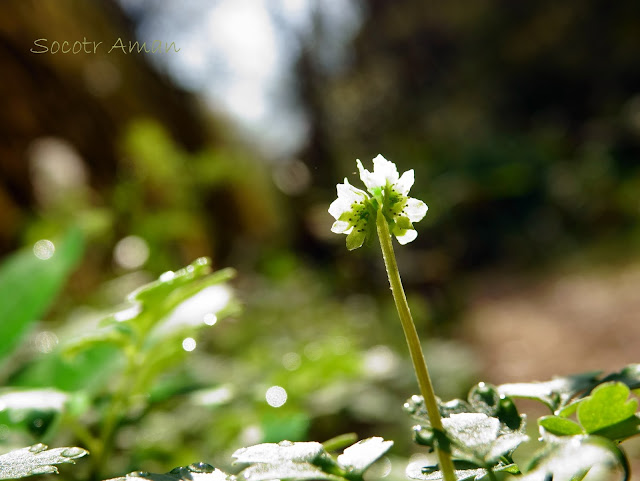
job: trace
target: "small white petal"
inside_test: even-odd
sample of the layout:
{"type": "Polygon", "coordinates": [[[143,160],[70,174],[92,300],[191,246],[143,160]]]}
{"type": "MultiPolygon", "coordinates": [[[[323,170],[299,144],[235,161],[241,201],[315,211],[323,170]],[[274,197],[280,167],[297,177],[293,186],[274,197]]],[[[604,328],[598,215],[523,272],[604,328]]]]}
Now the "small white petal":
{"type": "Polygon", "coordinates": [[[338,197],[347,200],[350,204],[364,200],[362,199],[368,196],[365,192],[349,184],[346,178],[344,184],[337,184],[337,189],[338,197]]]}
{"type": "Polygon", "coordinates": [[[328,211],[336,220],[339,219],[342,214],[347,211],[351,210],[352,203],[345,202],[343,198],[338,198],[331,203],[328,211]]]}
{"type": "Polygon", "coordinates": [[[417,235],[417,231],[413,229],[410,229],[405,231],[400,235],[396,235],[396,237],[398,241],[401,245],[404,245],[416,239],[417,235]]]}
{"type": "Polygon", "coordinates": [[[414,171],[412,168],[411,170],[404,172],[398,181],[395,185],[396,190],[403,195],[407,195],[410,189],[414,183],[414,171]]]}
{"type": "Polygon", "coordinates": [[[384,178],[374,173],[369,172],[368,170],[364,168],[360,160],[358,158],[356,161],[360,173],[360,177],[362,181],[371,193],[375,188],[383,186],[385,182],[384,178]]]}
{"type": "Polygon", "coordinates": [[[409,198],[406,205],[404,210],[407,216],[411,222],[417,222],[421,220],[426,214],[428,210],[428,206],[423,202],[417,199],[413,198],[409,198]]]}
{"type": "Polygon", "coordinates": [[[382,181],[382,185],[386,184],[387,180],[391,184],[395,184],[398,180],[399,177],[397,169],[394,163],[387,160],[382,155],[378,154],[373,160],[374,168],[374,175],[379,179],[385,179],[382,181]]]}
{"type": "Polygon", "coordinates": [[[344,233],[351,228],[350,223],[343,221],[335,221],[331,227],[331,231],[335,233],[344,233]]]}

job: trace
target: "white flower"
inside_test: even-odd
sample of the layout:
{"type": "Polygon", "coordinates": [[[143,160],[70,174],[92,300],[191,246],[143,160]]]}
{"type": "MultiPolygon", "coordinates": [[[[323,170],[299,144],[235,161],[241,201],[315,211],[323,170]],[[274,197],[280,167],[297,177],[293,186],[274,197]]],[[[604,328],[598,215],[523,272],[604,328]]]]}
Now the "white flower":
{"type": "Polygon", "coordinates": [[[338,198],[329,206],[329,213],[336,219],[331,228],[332,232],[347,234],[347,246],[351,251],[363,245],[365,239],[370,232],[370,223],[368,221],[371,215],[370,198],[367,193],[350,185],[346,177],[343,184],[337,184],[337,188],[338,198]]]}
{"type": "Polygon", "coordinates": [[[371,195],[350,185],[345,177],[344,184],[337,184],[338,198],[330,205],[329,212],[336,220],[331,228],[333,232],[347,234],[347,247],[351,250],[360,247],[375,230],[375,219],[379,208],[389,223],[390,231],[401,244],[406,244],[418,237],[412,223],[421,220],[425,215],[428,208],[424,202],[407,196],[414,181],[414,171],[410,170],[399,176],[396,165],[379,155],[373,160],[374,170],[370,172],[364,168],[360,160],[356,160],[361,179],[371,195]]]}
{"type": "Polygon", "coordinates": [[[412,241],[417,237],[417,233],[412,224],[419,221],[426,215],[428,208],[426,204],[420,200],[409,197],[408,193],[414,182],[414,173],[413,169],[406,171],[400,177],[394,163],[387,160],[381,154],[373,159],[374,168],[372,173],[364,168],[359,160],[356,161],[362,180],[371,194],[378,199],[382,206],[383,212],[390,224],[390,230],[396,237],[400,244],[406,244],[412,241]]]}

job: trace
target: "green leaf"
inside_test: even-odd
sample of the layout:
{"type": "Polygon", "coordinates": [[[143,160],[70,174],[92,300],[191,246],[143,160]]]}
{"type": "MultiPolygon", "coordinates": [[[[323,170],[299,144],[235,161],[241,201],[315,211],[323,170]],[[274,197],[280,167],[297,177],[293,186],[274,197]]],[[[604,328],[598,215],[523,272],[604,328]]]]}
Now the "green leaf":
{"type": "Polygon", "coordinates": [[[70,229],[62,240],[55,243],[55,252],[51,257],[45,260],[36,257],[31,249],[21,251],[6,259],[0,267],[0,292],[6,293],[1,296],[0,306],[0,359],[9,354],[18,344],[34,322],[43,316],[63,286],[68,277],[81,259],[84,241],[80,229],[70,229]]]}
{"type": "MultiPolygon", "coordinates": [[[[469,461],[479,465],[486,466],[496,465],[503,456],[510,455],[517,446],[529,439],[525,434],[507,429],[500,423],[499,419],[487,415],[483,413],[459,413],[442,419],[447,436],[453,445],[452,455],[457,459],[469,461]]],[[[417,431],[433,431],[428,428],[418,427],[417,431]]]]}
{"type": "Polygon", "coordinates": [[[143,471],[135,471],[125,476],[111,479],[106,481],[139,481],[143,480],[154,481],[235,481],[235,476],[226,473],[206,463],[198,462],[185,467],[178,467],[165,474],[150,473],[143,471]]]}
{"type": "Polygon", "coordinates": [[[548,405],[553,412],[563,407],[567,404],[577,395],[591,389],[599,383],[598,377],[601,373],[598,371],[579,374],[563,377],[558,377],[546,382],[518,383],[508,384],[504,384],[497,387],[498,391],[501,395],[517,398],[525,398],[537,400],[548,405]]]}
{"type": "Polygon", "coordinates": [[[597,436],[572,436],[567,438],[557,438],[561,441],[546,444],[534,457],[521,481],[546,481],[550,479],[554,481],[570,481],[576,479],[581,479],[589,472],[594,469],[611,471],[617,468],[624,472],[624,480],[628,479],[629,473],[628,461],[622,451],[612,442],[607,439],[597,436]]]}
{"type": "Polygon", "coordinates": [[[594,434],[604,437],[614,441],[622,441],[630,437],[640,434],[640,418],[637,414],[620,422],[597,431],[594,434]]]}
{"type": "Polygon", "coordinates": [[[559,436],[568,436],[570,435],[585,434],[579,424],[569,419],[557,416],[545,416],[538,419],[538,424],[544,428],[544,429],[552,434],[559,436]]]}
{"type": "Polygon", "coordinates": [[[638,401],[635,399],[628,400],[630,392],[629,387],[620,382],[603,384],[594,389],[589,397],[583,400],[578,407],[577,414],[578,419],[584,429],[588,433],[595,433],[601,430],[619,423],[633,416],[638,408],[638,401]]]}
{"type": "Polygon", "coordinates": [[[310,463],[302,462],[285,461],[278,464],[267,464],[259,463],[251,466],[242,471],[238,476],[246,481],[262,481],[294,479],[297,480],[316,480],[343,481],[345,480],[341,477],[327,473],[318,467],[310,463]]]}
{"type": "Polygon", "coordinates": [[[33,446],[12,451],[6,454],[0,456],[0,479],[13,479],[42,474],[58,473],[56,464],[68,463],[75,464],[74,460],[89,454],[86,450],[76,447],[65,447],[48,450],[47,446],[43,444],[37,444],[33,446]]]}
{"type": "MultiPolygon", "coordinates": [[[[413,464],[407,467],[406,474],[409,478],[424,481],[438,481],[444,479],[442,471],[440,471],[438,466],[433,466],[421,467],[413,464]]],[[[483,468],[472,468],[470,469],[457,469],[454,471],[457,481],[469,481],[477,479],[487,474],[487,470],[483,468]]]]}
{"type": "Polygon", "coordinates": [[[235,463],[269,463],[276,464],[287,461],[304,462],[313,462],[325,453],[324,449],[321,443],[315,442],[297,442],[283,441],[279,443],[265,443],[253,446],[238,449],[231,455],[235,459],[235,463]]]}
{"type": "Polygon", "coordinates": [[[338,465],[347,472],[362,473],[389,450],[393,445],[393,441],[385,441],[380,437],[372,437],[358,442],[347,448],[344,451],[337,459],[338,465]]]}
{"type": "Polygon", "coordinates": [[[229,280],[235,275],[235,271],[229,268],[220,270],[210,275],[211,269],[209,258],[201,257],[191,264],[175,272],[166,272],[160,276],[158,280],[141,287],[129,295],[128,299],[133,305],[129,308],[108,318],[105,323],[127,325],[136,330],[145,337],[147,332],[168,315],[182,303],[206,288],[229,280]]]}
{"type": "MultiPolygon", "coordinates": [[[[421,467],[413,462],[406,468],[406,473],[409,478],[425,481],[436,481],[444,479],[443,474],[438,465],[421,467]]],[[[458,481],[464,481],[479,480],[488,476],[488,470],[484,468],[480,468],[471,463],[454,461],[454,473],[458,481]]],[[[492,468],[493,473],[503,472],[513,474],[520,474],[520,471],[514,463],[507,465],[500,465],[492,468]]]]}

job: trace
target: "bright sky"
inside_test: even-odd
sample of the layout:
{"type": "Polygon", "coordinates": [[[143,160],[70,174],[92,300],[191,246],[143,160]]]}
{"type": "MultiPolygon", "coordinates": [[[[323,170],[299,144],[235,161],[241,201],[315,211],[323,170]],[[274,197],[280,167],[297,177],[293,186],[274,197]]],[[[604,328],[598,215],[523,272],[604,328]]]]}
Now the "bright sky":
{"type": "Polygon", "coordinates": [[[334,70],[344,63],[347,58],[345,46],[360,25],[361,13],[358,0],[188,0],[170,2],[159,2],[152,0],[120,0],[124,8],[135,18],[142,13],[137,37],[143,41],[159,40],[176,43],[181,52],[156,56],[152,58],[184,87],[201,93],[212,110],[228,116],[237,123],[245,137],[269,156],[274,158],[291,154],[304,143],[307,130],[307,122],[303,113],[296,105],[291,70],[300,48],[300,40],[311,31],[313,11],[317,11],[328,30],[319,50],[324,54],[320,61],[326,69],[334,70]]]}

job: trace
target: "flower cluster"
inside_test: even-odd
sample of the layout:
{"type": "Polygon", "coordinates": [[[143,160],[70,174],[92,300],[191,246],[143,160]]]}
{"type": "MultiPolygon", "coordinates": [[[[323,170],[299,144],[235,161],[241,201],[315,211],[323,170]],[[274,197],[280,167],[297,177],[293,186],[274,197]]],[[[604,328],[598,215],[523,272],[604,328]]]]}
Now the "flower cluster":
{"type": "Polygon", "coordinates": [[[388,222],[390,231],[401,244],[406,244],[418,237],[412,223],[420,221],[426,214],[428,207],[424,202],[407,196],[409,191],[414,182],[414,170],[405,171],[400,177],[394,163],[385,159],[381,154],[373,160],[373,173],[364,168],[360,160],[356,161],[362,182],[366,185],[368,193],[349,184],[346,178],[343,184],[337,184],[338,198],[330,205],[329,212],[336,220],[331,228],[333,232],[347,234],[347,249],[352,250],[361,246],[376,231],[376,216],[380,210],[388,222]]]}

